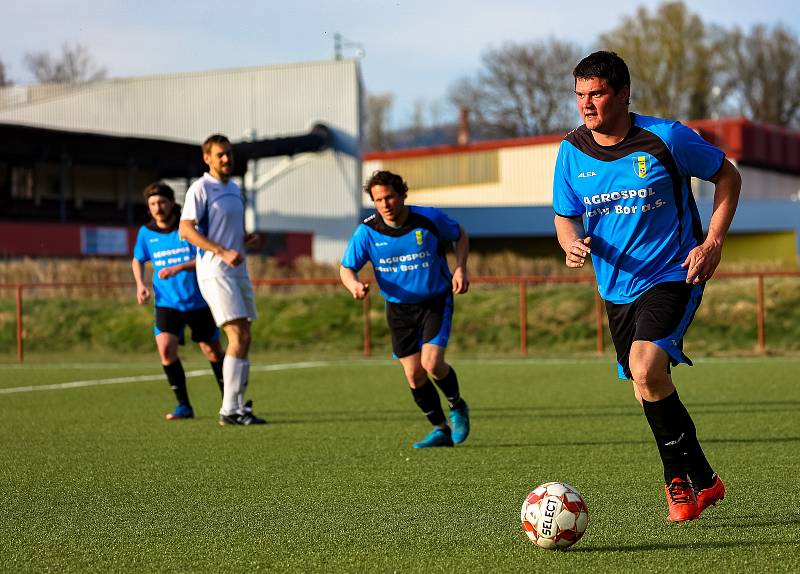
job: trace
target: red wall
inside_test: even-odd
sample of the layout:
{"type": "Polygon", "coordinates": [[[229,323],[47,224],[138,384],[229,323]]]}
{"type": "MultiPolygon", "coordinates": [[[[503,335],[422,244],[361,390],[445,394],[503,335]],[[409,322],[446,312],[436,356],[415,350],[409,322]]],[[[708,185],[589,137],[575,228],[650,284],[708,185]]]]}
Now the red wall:
{"type": "MultiPolygon", "coordinates": [[[[104,226],[71,224],[13,223],[0,223],[0,256],[67,257],[81,257],[81,228],[96,228],[104,226]]],[[[129,254],[135,241],[138,228],[126,228],[128,232],[128,248],[129,254]]]]}
{"type": "MultiPolygon", "coordinates": [[[[13,223],[0,222],[0,257],[82,257],[81,248],[81,228],[96,228],[104,226],[73,224],[13,223]]],[[[286,265],[298,257],[312,255],[312,233],[285,233],[285,249],[272,255],[280,262],[286,265]]],[[[123,228],[128,230],[128,256],[132,255],[132,251],[138,231],[138,227],[123,228]]]]}

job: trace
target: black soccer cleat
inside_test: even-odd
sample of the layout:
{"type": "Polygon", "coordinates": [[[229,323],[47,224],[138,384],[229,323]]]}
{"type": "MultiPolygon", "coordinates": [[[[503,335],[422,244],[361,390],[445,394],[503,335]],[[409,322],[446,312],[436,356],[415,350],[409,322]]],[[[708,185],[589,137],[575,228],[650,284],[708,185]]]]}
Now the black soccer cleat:
{"type": "Polygon", "coordinates": [[[220,414],[219,417],[218,422],[220,426],[231,426],[235,425],[244,426],[266,424],[265,420],[254,415],[250,411],[243,414],[236,414],[226,415],[220,414]]]}

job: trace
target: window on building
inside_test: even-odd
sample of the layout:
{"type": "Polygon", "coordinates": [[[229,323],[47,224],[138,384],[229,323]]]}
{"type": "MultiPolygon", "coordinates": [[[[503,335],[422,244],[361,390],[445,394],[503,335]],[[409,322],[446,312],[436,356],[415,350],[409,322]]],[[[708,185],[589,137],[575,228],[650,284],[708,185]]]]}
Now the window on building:
{"type": "Polygon", "coordinates": [[[34,199],[34,168],[25,166],[15,166],[11,168],[11,197],[18,199],[34,199]]]}

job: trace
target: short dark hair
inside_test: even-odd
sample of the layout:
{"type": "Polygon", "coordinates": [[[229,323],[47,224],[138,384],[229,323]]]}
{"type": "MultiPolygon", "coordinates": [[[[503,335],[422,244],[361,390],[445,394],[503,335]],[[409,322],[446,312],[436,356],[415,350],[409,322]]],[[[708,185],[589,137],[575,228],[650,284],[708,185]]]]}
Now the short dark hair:
{"type": "Polygon", "coordinates": [[[582,59],[575,67],[573,71],[573,75],[576,81],[579,79],[596,78],[604,79],[612,89],[616,92],[626,86],[630,87],[630,76],[628,68],[624,61],[619,55],[614,52],[606,51],[597,51],[582,59]]]}
{"type": "Polygon", "coordinates": [[[386,170],[374,171],[363,187],[364,192],[372,197],[371,189],[375,186],[380,185],[390,187],[400,196],[406,196],[408,191],[408,186],[401,176],[386,170]]]}
{"type": "Polygon", "coordinates": [[[146,204],[150,197],[157,195],[165,197],[175,204],[175,194],[173,189],[165,183],[161,181],[157,181],[147,185],[144,189],[143,194],[146,204]]]}
{"type": "Polygon", "coordinates": [[[230,141],[225,135],[219,134],[212,134],[207,138],[202,145],[202,150],[204,154],[209,154],[213,145],[230,145],[230,141]]]}

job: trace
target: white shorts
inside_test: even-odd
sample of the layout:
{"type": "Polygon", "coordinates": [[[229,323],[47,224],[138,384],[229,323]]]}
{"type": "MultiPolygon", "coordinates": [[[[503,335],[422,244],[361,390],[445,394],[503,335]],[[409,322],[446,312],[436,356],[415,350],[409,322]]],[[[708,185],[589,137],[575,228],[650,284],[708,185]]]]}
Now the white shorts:
{"type": "Polygon", "coordinates": [[[253,288],[248,276],[236,277],[216,276],[198,280],[201,293],[211,309],[216,325],[220,327],[233,320],[245,318],[252,322],[257,318],[253,288]]]}

